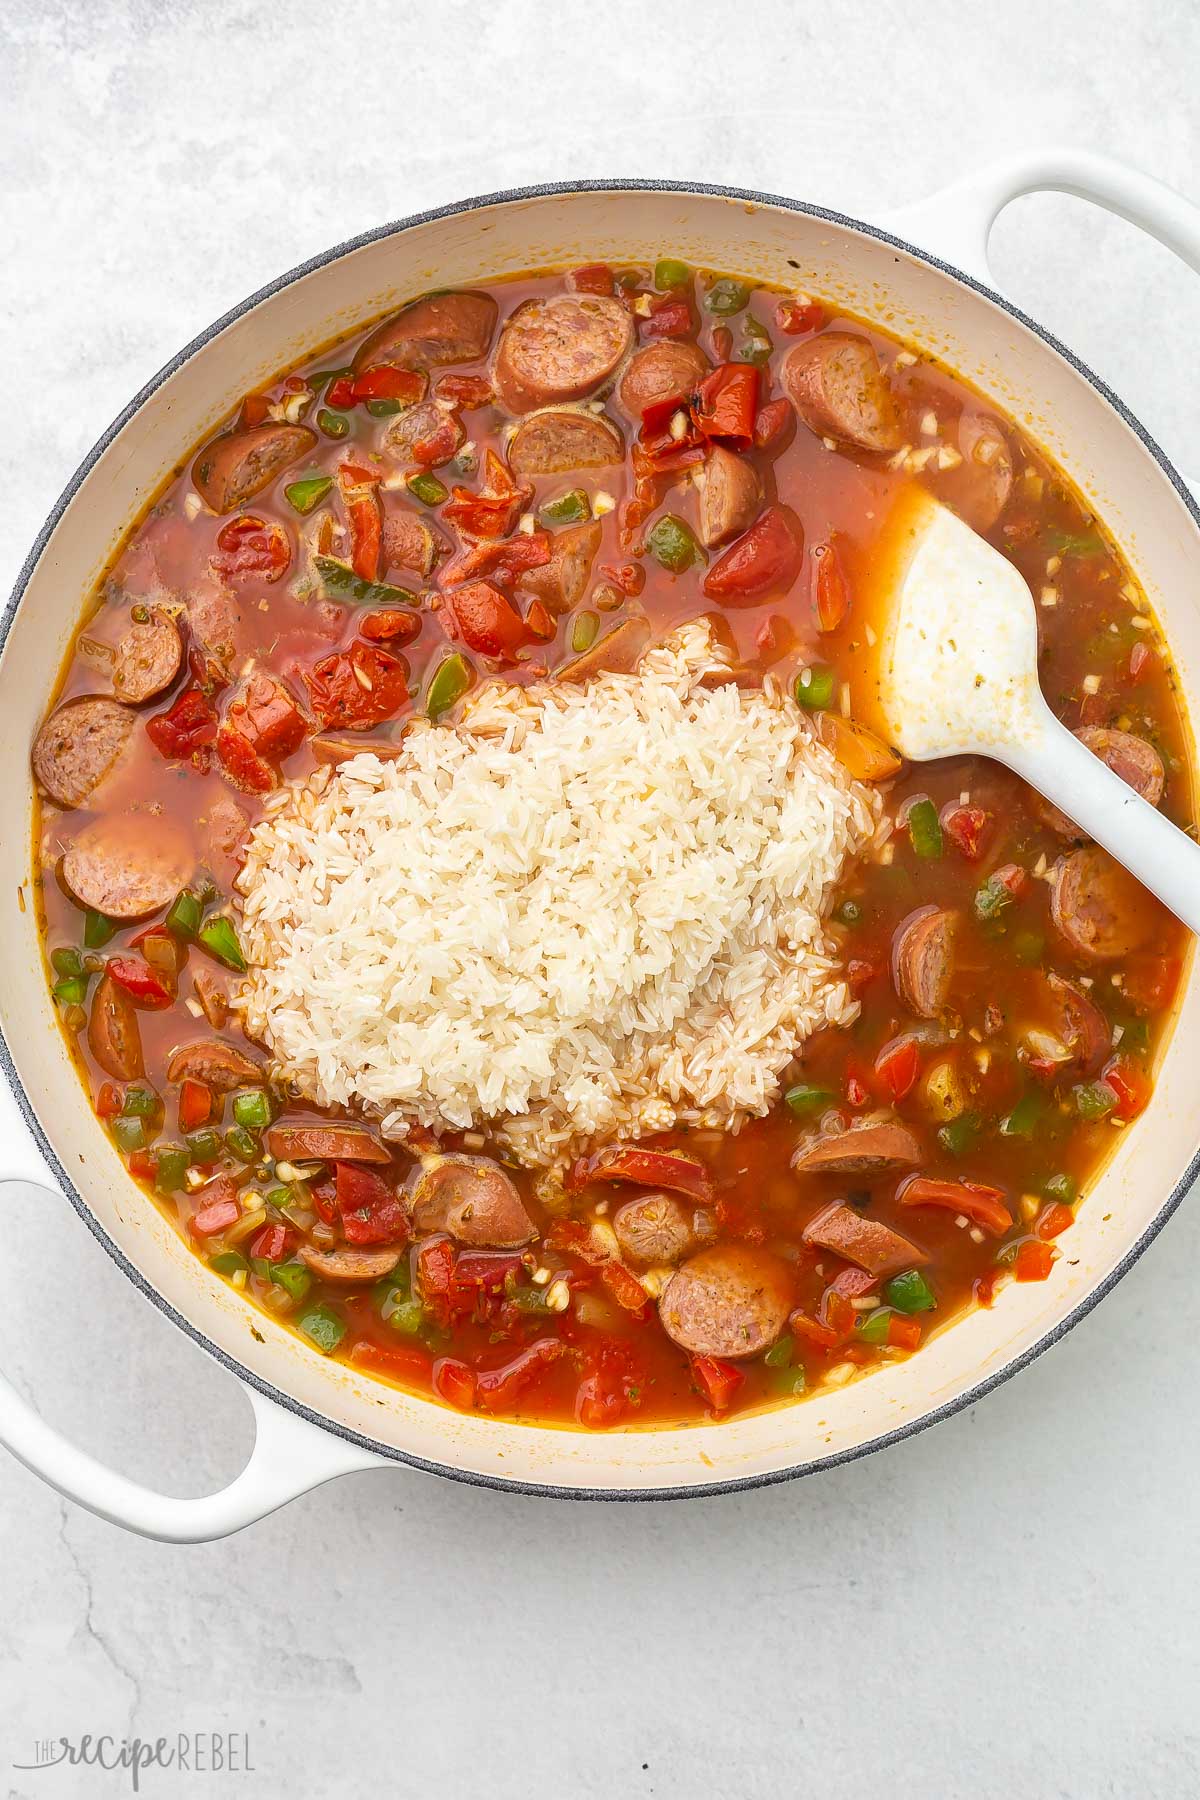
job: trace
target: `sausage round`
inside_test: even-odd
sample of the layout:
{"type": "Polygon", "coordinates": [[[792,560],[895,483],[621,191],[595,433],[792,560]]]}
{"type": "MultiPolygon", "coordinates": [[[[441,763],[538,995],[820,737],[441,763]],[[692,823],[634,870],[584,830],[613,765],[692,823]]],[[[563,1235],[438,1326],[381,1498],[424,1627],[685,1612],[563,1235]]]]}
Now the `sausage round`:
{"type": "Polygon", "coordinates": [[[559,529],[551,538],[549,563],[523,573],[517,584],[520,592],[538,598],[555,617],[573,608],[582,598],[589,579],[592,565],[601,543],[602,527],[597,520],[559,529]]]}
{"type": "Polygon", "coordinates": [[[174,1050],[167,1064],[168,1081],[175,1082],[191,1079],[201,1082],[217,1092],[226,1093],[240,1086],[261,1083],[266,1072],[262,1060],[221,1039],[197,1040],[174,1050]]]}
{"type": "MultiPolygon", "coordinates": [[[[1151,805],[1158,806],[1163,794],[1165,772],[1161,757],[1151,744],[1136,734],[1105,727],[1086,727],[1073,732],[1075,736],[1130,787],[1151,805]]],[[[1042,822],[1061,836],[1078,839],[1085,836],[1066,814],[1037,794],[1034,801],[1034,810],[1042,822]]]]}
{"type": "Polygon", "coordinates": [[[207,505],[217,514],[228,513],[267,487],[286,468],[317,446],[317,434],[308,427],[272,422],[217,437],[201,449],[192,466],[192,482],[207,505]]]}
{"type": "Polygon", "coordinates": [[[962,461],[954,469],[934,471],[933,485],[940,498],[977,532],[986,533],[996,524],[1007,504],[1013,484],[1013,460],[1007,437],[996,420],[987,415],[969,412],[960,416],[956,445],[962,461]]]}
{"type": "Polygon", "coordinates": [[[419,1167],[410,1179],[409,1196],[414,1229],[419,1233],[446,1232],[471,1247],[518,1248],[534,1237],[534,1225],[511,1178],[495,1163],[484,1157],[448,1156],[419,1167]]]}
{"type": "Polygon", "coordinates": [[[671,1339],[690,1354],[735,1359],[753,1356],[769,1348],[781,1336],[792,1305],[792,1276],[787,1264],[769,1252],[746,1245],[726,1244],[698,1252],[679,1268],[665,1287],[659,1303],[660,1320],[671,1339]]]}
{"type": "Polygon", "coordinates": [[[357,1126],[282,1123],[271,1126],[266,1132],[266,1143],[271,1155],[277,1159],[292,1162],[309,1160],[354,1162],[368,1164],[388,1164],[391,1160],[390,1152],[372,1132],[357,1126]]]}
{"type": "Polygon", "coordinates": [[[498,311],[495,300],[486,293],[466,290],[438,293],[419,298],[379,326],[362,344],[354,359],[355,372],[384,363],[417,369],[482,359],[489,351],[498,311]]]}
{"type": "Polygon", "coordinates": [[[909,1239],[876,1220],[866,1218],[844,1203],[835,1201],[811,1219],[802,1234],[805,1242],[820,1246],[878,1277],[888,1276],[930,1261],[927,1253],[909,1239]]]}
{"type": "Polygon", "coordinates": [[[120,700],[136,706],[161,693],[173,684],[179,674],[183,658],[183,645],[179,630],[174,620],[164,612],[156,611],[148,621],[132,622],[117,644],[112,676],[114,692],[120,700]]]}
{"type": "Polygon", "coordinates": [[[913,1133],[898,1121],[875,1121],[853,1126],[841,1133],[821,1136],[801,1145],[793,1154],[790,1164],[795,1172],[809,1174],[850,1174],[883,1175],[917,1167],[922,1159],[921,1146],[913,1133]]]}
{"type": "Polygon", "coordinates": [[[116,764],[128,744],[136,723],[135,715],[115,700],[94,695],[72,700],[57,708],[41,727],[34,744],[31,759],[35,776],[42,790],[63,808],[72,809],[81,805],[116,764]]]}
{"type": "Polygon", "coordinates": [[[696,344],[683,340],[664,339],[641,348],[632,356],[618,386],[618,396],[623,407],[632,418],[639,421],[647,407],[671,400],[682,400],[696,388],[709,371],[708,359],[696,344]]]}
{"type": "Polygon", "coordinates": [[[699,1228],[696,1208],[687,1205],[677,1196],[665,1193],[648,1193],[624,1203],[613,1216],[612,1227],[623,1255],[632,1261],[644,1264],[673,1264],[696,1248],[701,1239],[712,1234],[699,1228]]]}
{"type": "Polygon", "coordinates": [[[900,998],[919,1017],[934,1018],[945,1008],[953,969],[955,937],[957,933],[958,914],[951,910],[931,907],[907,917],[899,928],[893,942],[892,955],[894,985],[900,998]]]}
{"type": "Polygon", "coordinates": [[[705,548],[713,548],[739,536],[749,528],[759,511],[763,497],[761,481],[752,464],[724,446],[715,445],[695,479],[699,497],[699,536],[705,548]]]}
{"type": "Polygon", "coordinates": [[[1135,879],[1100,848],[1093,844],[1059,858],[1052,871],[1050,899],[1051,916],[1055,926],[1070,947],[1085,961],[1108,961],[1141,947],[1156,925],[1153,902],[1135,879]]]}
{"type": "Polygon", "coordinates": [[[144,1073],[144,1060],[136,1011],[130,995],[105,972],[98,983],[92,999],[87,1034],[89,1047],[95,1061],[114,1080],[129,1081],[140,1079],[144,1073]]]}
{"type": "Polygon", "coordinates": [[[624,620],[612,631],[586,651],[554,671],[553,680],[570,682],[582,682],[601,672],[630,672],[636,667],[651,637],[649,621],[641,615],[632,615],[624,620]]]}
{"type": "Polygon", "coordinates": [[[893,396],[872,344],[864,338],[833,331],[820,334],[793,349],[783,362],[782,382],[801,419],[819,436],[873,452],[895,451],[901,441],[901,427],[893,396]]]}
{"type": "Polygon", "coordinates": [[[385,512],[382,535],[382,559],[385,568],[397,568],[412,571],[425,577],[429,576],[438,560],[448,547],[445,539],[423,518],[411,511],[394,510],[385,512]]]}
{"type": "Polygon", "coordinates": [[[323,1251],[307,1244],[299,1246],[298,1256],[312,1272],[325,1280],[341,1283],[365,1283],[379,1280],[391,1273],[399,1262],[401,1254],[399,1249],[382,1248],[373,1250],[347,1248],[323,1251]]]}
{"type": "Polygon", "coordinates": [[[512,413],[523,413],[561,401],[584,398],[612,375],[633,345],[634,321],[621,302],[610,296],[569,293],[530,300],[516,310],[503,327],[495,359],[493,380],[500,400],[512,413]]]}
{"type": "Polygon", "coordinates": [[[79,904],[115,919],[136,920],[167,906],[186,884],[194,869],[194,854],[183,832],[166,818],[148,815],[115,814],[96,819],[70,843],[59,866],[62,883],[79,904]]]}
{"type": "Polygon", "coordinates": [[[508,446],[508,461],[514,473],[523,476],[565,473],[579,469],[611,466],[623,461],[624,445],[620,433],[612,423],[602,415],[566,410],[552,410],[528,416],[518,427],[508,446]]]}

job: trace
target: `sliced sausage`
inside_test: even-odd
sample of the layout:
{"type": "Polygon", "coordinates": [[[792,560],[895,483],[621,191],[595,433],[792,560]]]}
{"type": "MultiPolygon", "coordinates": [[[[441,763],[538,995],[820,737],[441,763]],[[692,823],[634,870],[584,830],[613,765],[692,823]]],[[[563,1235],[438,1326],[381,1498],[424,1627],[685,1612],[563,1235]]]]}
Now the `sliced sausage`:
{"type": "Polygon", "coordinates": [[[266,1134],[266,1143],[271,1155],[278,1160],[295,1161],[315,1160],[335,1162],[340,1161],[374,1164],[389,1164],[391,1153],[374,1134],[364,1128],[346,1125],[290,1124],[271,1125],[266,1134]]]}
{"type": "Polygon", "coordinates": [[[60,881],[78,903],[114,919],[137,920],[169,905],[194,872],[195,856],[184,832],[166,817],[143,814],[112,814],[96,819],[69,844],[60,866],[60,881]]]}
{"type": "Polygon", "coordinates": [[[410,511],[387,511],[384,517],[382,541],[383,567],[409,570],[426,578],[431,574],[438,560],[448,549],[447,541],[425,519],[410,511]]]}
{"type": "Polygon", "coordinates": [[[81,806],[118,761],[128,745],[137,718],[117,701],[95,695],[68,701],[54,711],[40,728],[32,750],[32,767],[40,788],[62,807],[69,809],[81,806]]]}
{"type": "Polygon", "coordinates": [[[356,371],[383,364],[420,369],[456,363],[477,361],[488,354],[498,314],[497,302],[487,293],[466,290],[433,294],[419,298],[377,328],[358,349],[353,366],[356,371]]]}
{"type": "Polygon", "coordinates": [[[901,441],[901,426],[893,397],[873,346],[865,338],[829,330],[797,346],[786,356],[782,371],[783,384],[801,419],[819,436],[877,453],[897,449],[901,441]]]}
{"type": "Polygon", "coordinates": [[[228,993],[222,981],[205,968],[198,968],[193,975],[193,982],[196,994],[207,1022],[216,1030],[222,1029],[228,1020],[229,1010],[228,993]]]}
{"type": "Polygon", "coordinates": [[[241,610],[232,592],[209,572],[198,577],[190,587],[185,597],[187,621],[192,637],[208,659],[218,664],[224,673],[229,671],[236,657],[238,630],[241,623],[241,610]]]}
{"type": "Polygon", "coordinates": [[[723,544],[745,532],[756,517],[763,500],[761,481],[755,467],[742,457],[722,446],[715,445],[695,479],[699,497],[699,534],[704,547],[710,548],[723,544]]]}
{"type": "Polygon", "coordinates": [[[390,452],[403,462],[429,468],[440,467],[454,456],[465,441],[466,433],[457,414],[430,400],[413,406],[398,415],[388,429],[386,442],[390,452]]]}
{"type": "Polygon", "coordinates": [[[271,422],[220,436],[202,448],[191,467],[193,484],[211,510],[221,515],[232,511],[270,485],[283,470],[314,449],[318,441],[316,433],[305,426],[271,422]]]}
{"type": "Polygon", "coordinates": [[[612,1227],[623,1255],[632,1261],[644,1264],[674,1264],[712,1236],[713,1230],[710,1217],[673,1194],[649,1193],[624,1203],[613,1216],[612,1227]]]}
{"type": "Polygon", "coordinates": [[[708,359],[696,344],[683,340],[664,339],[641,348],[631,358],[618,386],[618,395],[622,405],[632,418],[639,421],[647,408],[671,400],[682,400],[694,390],[709,371],[708,359]]]}
{"type": "Polygon", "coordinates": [[[1113,960],[1143,945],[1151,934],[1156,922],[1154,903],[1134,878],[1098,846],[1087,846],[1058,859],[1052,871],[1050,901],[1052,921],[1071,949],[1087,962],[1113,960]]]}
{"type": "Polygon", "coordinates": [[[115,1080],[130,1081],[140,1079],[145,1072],[139,1025],[133,1000],[106,972],[98,983],[91,1002],[87,1039],[92,1056],[103,1071],[115,1080]]]}
{"type": "Polygon", "coordinates": [[[802,1234],[804,1241],[828,1250],[877,1277],[888,1276],[929,1261],[928,1254],[915,1243],[876,1220],[867,1219],[842,1202],[834,1202],[811,1219],[802,1234]]]}
{"type": "Polygon", "coordinates": [[[561,529],[552,535],[549,562],[523,573],[517,584],[520,592],[540,600],[555,617],[573,608],[583,597],[602,538],[602,525],[595,520],[561,529]]]}
{"type": "Polygon", "coordinates": [[[483,1157],[456,1156],[430,1160],[416,1170],[408,1188],[414,1229],[419,1233],[445,1232],[471,1247],[518,1248],[534,1237],[534,1225],[511,1178],[495,1163],[483,1157]]]}
{"type": "Polygon", "coordinates": [[[336,765],[358,755],[371,754],[383,761],[394,761],[404,754],[403,741],[386,740],[369,737],[354,739],[326,734],[321,734],[310,739],[309,747],[315,760],[319,763],[336,765]]]}
{"type": "MultiPolygon", "coordinates": [[[[1130,787],[1150,804],[1157,807],[1162,797],[1165,775],[1162,759],[1151,744],[1138,735],[1108,727],[1084,727],[1073,734],[1130,787]]],[[[1045,825],[1063,837],[1081,839],[1086,836],[1063,812],[1035,793],[1033,810],[1045,825]]]]}
{"type": "Polygon", "coordinates": [[[1076,986],[1055,972],[1048,972],[1045,979],[1055,1019],[1055,1034],[1071,1051],[1085,1073],[1094,1073],[1106,1059],[1112,1047],[1112,1029],[1103,1012],[1076,986]]]}
{"type": "Polygon", "coordinates": [[[181,1046],[172,1053],[167,1065],[167,1079],[175,1084],[189,1078],[201,1082],[216,1092],[226,1093],[240,1086],[261,1084],[266,1073],[262,1059],[240,1049],[222,1039],[206,1039],[181,1046]]]}
{"type": "Polygon", "coordinates": [[[935,470],[932,484],[939,497],[977,532],[985,533],[994,527],[1007,505],[1013,482],[1013,460],[1007,437],[997,421],[987,415],[969,412],[960,417],[956,445],[962,461],[952,470],[935,470]]]}
{"type": "Polygon", "coordinates": [[[525,419],[513,435],[508,447],[508,460],[513,472],[522,476],[565,473],[580,469],[606,467],[621,463],[624,457],[624,443],[618,429],[603,415],[566,410],[553,410],[535,414],[525,419]]]}
{"type": "Polygon", "coordinates": [[[910,915],[898,929],[892,947],[893,980],[898,994],[912,1012],[923,1018],[936,1018],[945,1007],[954,965],[954,951],[959,915],[952,910],[931,907],[910,915]]]}
{"type": "Polygon", "coordinates": [[[117,644],[112,676],[114,692],[121,701],[137,705],[161,693],[173,684],[179,674],[183,658],[182,638],[174,620],[166,612],[155,611],[148,621],[132,623],[117,644]]]}
{"type": "Polygon", "coordinates": [[[299,1247],[298,1256],[312,1272],[323,1279],[337,1283],[366,1283],[382,1279],[395,1269],[402,1253],[400,1249],[381,1248],[376,1250],[354,1249],[321,1250],[306,1244],[299,1247]]]}
{"type": "Polygon", "coordinates": [[[553,672],[553,679],[562,682],[584,682],[601,671],[629,673],[636,667],[651,637],[650,623],[642,615],[633,615],[623,621],[611,632],[588,650],[553,672]]]}
{"type": "Polygon", "coordinates": [[[791,1165],[796,1172],[806,1174],[860,1174],[872,1176],[890,1174],[917,1167],[922,1159],[921,1147],[915,1135],[905,1126],[895,1121],[870,1121],[850,1127],[844,1132],[819,1136],[802,1145],[792,1154],[791,1165]]]}
{"type": "Polygon", "coordinates": [[[613,374],[630,349],[634,333],[633,319],[620,301],[610,296],[570,293],[531,299],[508,319],[502,331],[494,365],[494,383],[499,397],[509,412],[522,413],[560,401],[583,398],[593,392],[613,374]]]}
{"type": "Polygon", "coordinates": [[[698,1252],[679,1268],[668,1283],[659,1302],[660,1320],[671,1339],[691,1354],[733,1359],[753,1356],[769,1348],[781,1335],[793,1303],[792,1276],[787,1264],[769,1252],[748,1245],[726,1244],[698,1252]]]}
{"type": "Polygon", "coordinates": [[[209,855],[215,862],[222,858],[240,861],[240,857],[249,828],[249,821],[245,812],[231,797],[223,796],[212,801],[207,809],[204,825],[205,839],[209,855]]]}

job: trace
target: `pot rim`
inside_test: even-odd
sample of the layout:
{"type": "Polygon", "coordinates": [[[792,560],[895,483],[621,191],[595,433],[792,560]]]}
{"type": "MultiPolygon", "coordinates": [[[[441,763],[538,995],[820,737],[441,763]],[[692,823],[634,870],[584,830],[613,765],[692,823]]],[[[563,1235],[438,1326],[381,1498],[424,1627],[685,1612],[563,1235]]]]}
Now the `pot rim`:
{"type": "MultiPolygon", "coordinates": [[[[497,1476],[436,1461],[388,1445],[325,1416],[244,1366],[180,1313],[139,1271],[104,1229],[71,1178],[36,1115],[0,1027],[0,1074],[7,1082],[36,1145],[72,1208],[133,1286],[170,1321],[240,1381],[306,1423],[387,1460],[476,1487],[571,1500],[642,1501],[713,1497],[792,1481],[848,1463],[912,1437],[966,1409],[1033,1363],[1098,1305],[1144,1253],[1179,1206],[1200,1171],[1200,1147],[1143,1232],[1102,1280],[1035,1342],[995,1371],[918,1417],[856,1445],[788,1467],[690,1485],[621,1488],[576,1486],[497,1476]]],[[[988,285],[937,256],[869,222],[821,206],[755,190],[695,181],[608,178],[535,184],[475,196],[411,214],[359,234],[309,258],[251,293],[189,341],[143,385],[90,448],[61,492],[31,546],[0,619],[0,655],[24,594],[47,543],[91,470],[119,433],[174,373],[236,320],[309,274],[358,249],[420,225],[493,206],[560,195],[614,192],[690,193],[790,211],[863,234],[916,258],[1003,310],[1059,355],[1103,397],[1138,439],[1183,502],[1194,524],[1200,529],[1200,504],[1156,440],[1111,388],[1053,334],[988,285]]]]}

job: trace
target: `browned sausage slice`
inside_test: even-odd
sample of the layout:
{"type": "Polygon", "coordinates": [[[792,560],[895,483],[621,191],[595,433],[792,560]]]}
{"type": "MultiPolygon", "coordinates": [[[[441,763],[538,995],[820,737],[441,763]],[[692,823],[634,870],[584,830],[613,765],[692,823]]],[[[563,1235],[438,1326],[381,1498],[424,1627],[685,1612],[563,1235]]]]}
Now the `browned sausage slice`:
{"type": "Polygon", "coordinates": [[[237,601],[229,589],[209,572],[197,577],[186,594],[186,614],[191,635],[207,656],[227,672],[236,658],[238,630],[241,623],[241,611],[237,601]]]}
{"type": "Polygon", "coordinates": [[[523,573],[518,582],[519,590],[541,600],[550,612],[556,616],[573,608],[582,598],[589,579],[592,565],[601,543],[602,528],[598,520],[562,528],[551,536],[550,562],[523,573]]]}
{"type": "Polygon", "coordinates": [[[195,856],[183,830],[167,818],[145,814],[115,814],[98,818],[75,838],[65,852],[59,869],[62,883],[78,903],[115,919],[136,920],[169,905],[194,872],[195,856]]]}
{"type": "Polygon", "coordinates": [[[69,809],[80,806],[118,762],[136,725],[135,715],[116,701],[104,697],[90,696],[72,700],[57,708],[43,724],[32,748],[32,767],[41,789],[62,807],[69,809]]]}
{"type": "Polygon", "coordinates": [[[219,436],[201,449],[192,466],[193,484],[207,505],[219,515],[233,510],[267,487],[286,468],[317,446],[317,434],[307,427],[273,422],[219,436]]]}
{"type": "Polygon", "coordinates": [[[1102,1011],[1073,984],[1055,972],[1047,972],[1046,984],[1055,1018],[1055,1034],[1071,1051],[1086,1073],[1093,1073],[1107,1057],[1112,1047],[1112,1028],[1102,1011]]]}
{"type": "Polygon", "coordinates": [[[809,1221],[802,1234],[804,1241],[827,1249],[875,1276],[888,1276],[929,1261],[927,1253],[912,1241],[877,1221],[865,1218],[843,1202],[834,1202],[809,1221]]]}
{"type": "Polygon", "coordinates": [[[266,1142],[271,1155],[278,1159],[292,1162],[310,1160],[387,1164],[392,1160],[389,1150],[371,1131],[355,1126],[280,1123],[270,1127],[266,1134],[266,1142]]]}
{"type": "Polygon", "coordinates": [[[391,1273],[400,1261],[400,1249],[381,1248],[373,1250],[357,1249],[342,1249],[323,1251],[305,1243],[298,1250],[299,1257],[313,1273],[326,1280],[338,1283],[365,1283],[379,1280],[391,1273]]]}
{"type": "Polygon", "coordinates": [[[609,296],[571,293],[532,299],[517,309],[503,327],[494,365],[494,383],[500,399],[510,412],[523,413],[538,407],[589,395],[612,375],[630,349],[634,333],[633,320],[621,302],[609,296]]]}
{"type": "Polygon", "coordinates": [[[322,764],[337,764],[363,754],[371,754],[383,761],[394,761],[404,754],[404,746],[402,741],[385,740],[366,735],[358,739],[327,734],[320,734],[311,739],[308,746],[315,760],[322,764]]]}
{"type": "Polygon", "coordinates": [[[385,568],[398,568],[412,571],[424,577],[430,575],[438,560],[448,547],[446,540],[424,519],[410,511],[387,511],[384,518],[382,541],[385,568]]]}
{"type": "Polygon", "coordinates": [[[817,1137],[802,1145],[792,1155],[791,1166],[797,1173],[883,1175],[917,1167],[923,1158],[918,1138],[905,1126],[893,1120],[860,1123],[841,1133],[817,1137]]]}
{"type": "Polygon", "coordinates": [[[705,547],[710,548],[723,544],[747,530],[757,515],[762,502],[762,486],[757,472],[748,461],[720,445],[713,447],[704,465],[695,478],[699,496],[699,535],[705,547]]]}
{"type": "Polygon", "coordinates": [[[429,400],[413,406],[398,415],[388,429],[386,441],[389,451],[403,462],[419,464],[427,468],[440,467],[453,458],[467,437],[457,413],[429,400]]]}
{"type": "Polygon", "coordinates": [[[229,1009],[228,993],[223,983],[208,970],[199,967],[192,976],[196,994],[207,1022],[216,1030],[223,1029],[228,1019],[229,1009]]]}
{"type": "Polygon", "coordinates": [[[466,290],[433,294],[419,298],[377,328],[362,344],[354,359],[355,371],[382,364],[421,369],[453,363],[478,361],[488,353],[499,309],[494,299],[486,293],[466,290]]]}
{"type": "Polygon", "coordinates": [[[471,1247],[518,1248],[534,1237],[534,1225],[511,1178],[495,1163],[483,1157],[453,1156],[430,1161],[417,1169],[409,1182],[409,1199],[414,1229],[420,1233],[446,1232],[471,1247]]]}
{"type": "Polygon", "coordinates": [[[131,997],[105,972],[98,983],[92,999],[87,1037],[91,1054],[104,1072],[116,1080],[131,1081],[141,1078],[145,1071],[138,1019],[131,997]]]}
{"type": "Polygon", "coordinates": [[[682,400],[694,390],[709,371],[708,359],[696,344],[681,340],[662,340],[638,350],[632,357],[619,383],[618,394],[622,405],[633,418],[639,421],[647,407],[671,400],[682,400]]]}
{"type": "Polygon", "coordinates": [[[215,1091],[225,1093],[243,1085],[262,1084],[265,1070],[262,1060],[223,1040],[212,1039],[196,1041],[175,1049],[167,1064],[167,1077],[170,1082],[181,1082],[188,1078],[202,1082],[215,1091]]]}
{"type": "Polygon", "coordinates": [[[553,672],[553,679],[562,682],[582,682],[603,671],[627,673],[635,668],[650,640],[651,632],[649,622],[643,616],[633,615],[623,621],[611,632],[582,654],[553,672]]]}
{"type": "Polygon", "coordinates": [[[708,1217],[673,1194],[652,1192],[626,1202],[613,1214],[612,1225],[622,1254],[632,1261],[645,1264],[674,1264],[713,1234],[708,1217]]]}
{"type": "Polygon", "coordinates": [[[965,412],[958,423],[957,448],[962,461],[951,470],[934,469],[933,485],[940,498],[977,532],[986,533],[997,523],[1007,504],[1013,484],[1013,460],[1007,437],[998,423],[988,415],[965,412]]]}
{"type": "Polygon", "coordinates": [[[120,700],[137,705],[161,693],[175,681],[182,665],[183,645],[176,622],[164,612],[156,611],[148,621],[132,623],[117,644],[112,676],[114,692],[120,700]]]}
{"type": "Polygon", "coordinates": [[[782,381],[801,419],[819,436],[878,453],[897,449],[901,441],[901,428],[891,391],[870,341],[849,333],[824,332],[793,349],[783,361],[782,381]]]}
{"type": "Polygon", "coordinates": [[[955,941],[959,917],[953,910],[931,907],[909,916],[899,928],[893,941],[892,954],[893,978],[897,993],[909,1008],[920,1017],[935,1018],[945,1007],[953,969],[955,941]]]}
{"type": "Polygon", "coordinates": [[[1086,961],[1113,960],[1141,946],[1151,934],[1156,922],[1154,903],[1133,877],[1098,846],[1087,846],[1058,859],[1052,871],[1050,902],[1052,921],[1069,946],[1086,961]]]}
{"type": "Polygon", "coordinates": [[[567,410],[552,410],[535,414],[525,419],[513,435],[508,448],[508,460],[513,471],[522,476],[564,473],[580,469],[605,467],[620,463],[624,456],[624,444],[618,429],[603,415],[567,410]]]}
{"type": "MultiPolygon", "coordinates": [[[[1108,727],[1086,727],[1073,732],[1075,736],[1130,787],[1150,804],[1157,807],[1162,797],[1165,775],[1162,759],[1152,745],[1138,735],[1108,727]]],[[[1034,810],[1045,825],[1064,837],[1081,838],[1086,836],[1063,812],[1039,795],[1034,796],[1034,810]]]]}
{"type": "Polygon", "coordinates": [[[753,1356],[769,1348],[781,1336],[793,1302],[792,1276],[787,1264],[769,1252],[745,1245],[725,1244],[695,1254],[676,1271],[664,1290],[659,1303],[660,1320],[669,1337],[690,1354],[733,1359],[753,1356]]]}

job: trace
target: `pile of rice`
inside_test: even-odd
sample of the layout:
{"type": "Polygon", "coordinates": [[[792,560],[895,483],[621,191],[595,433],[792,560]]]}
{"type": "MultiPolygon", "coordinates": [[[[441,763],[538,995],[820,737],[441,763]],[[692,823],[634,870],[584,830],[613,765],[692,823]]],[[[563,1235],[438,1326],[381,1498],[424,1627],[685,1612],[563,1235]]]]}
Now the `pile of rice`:
{"type": "Polygon", "coordinates": [[[801,709],[774,684],[752,693],[720,679],[728,660],[701,620],[647,651],[636,674],[604,674],[585,686],[486,684],[456,728],[414,723],[393,762],[366,753],[279,791],[251,839],[240,879],[250,973],[237,1001],[247,1031],[270,1047],[277,1075],[317,1104],[358,1104],[395,1138],[416,1122],[435,1131],[489,1124],[527,1165],[554,1164],[589,1141],[661,1132],[678,1120],[730,1129],[770,1108],[785,1068],[809,1032],[857,1015],[822,922],[846,860],[868,846],[879,828],[879,797],[851,778],[810,732],[801,709]]]}

